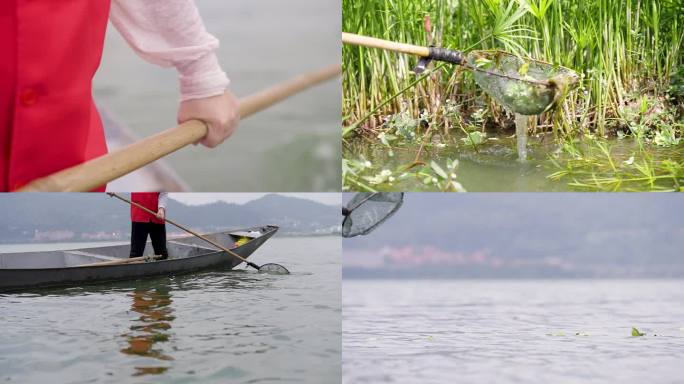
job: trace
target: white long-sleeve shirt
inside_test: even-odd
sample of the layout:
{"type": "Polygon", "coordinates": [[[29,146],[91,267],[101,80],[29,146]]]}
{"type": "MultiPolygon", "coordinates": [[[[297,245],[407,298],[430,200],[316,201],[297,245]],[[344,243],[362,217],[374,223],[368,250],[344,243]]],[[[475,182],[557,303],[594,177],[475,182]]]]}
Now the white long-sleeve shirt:
{"type": "Polygon", "coordinates": [[[207,32],[196,6],[193,0],[113,0],[111,4],[110,19],[112,23],[138,55],[147,61],[165,67],[175,67],[179,73],[181,100],[186,100],[214,96],[223,93],[229,84],[229,80],[219,64],[215,51],[219,45],[219,41],[207,32]]]}
{"type": "Polygon", "coordinates": [[[158,208],[163,208],[166,210],[167,205],[168,201],[168,193],[164,192],[160,192],[158,198],[158,208]]]}

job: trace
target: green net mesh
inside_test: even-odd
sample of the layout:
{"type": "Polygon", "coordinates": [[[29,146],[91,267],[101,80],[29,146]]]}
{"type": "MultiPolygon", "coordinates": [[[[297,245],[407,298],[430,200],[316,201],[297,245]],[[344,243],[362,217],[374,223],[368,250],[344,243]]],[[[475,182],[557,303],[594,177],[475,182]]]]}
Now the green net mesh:
{"type": "Polygon", "coordinates": [[[499,51],[473,51],[468,54],[466,59],[469,67],[473,70],[473,75],[477,84],[499,103],[513,112],[524,115],[536,115],[542,113],[556,100],[578,84],[579,77],[575,72],[567,68],[529,59],[525,59],[511,54],[499,51]]]}
{"type": "Polygon", "coordinates": [[[290,272],[283,266],[278,264],[272,263],[266,263],[268,264],[264,264],[258,269],[260,273],[276,274],[289,274],[290,272]]]}
{"type": "Polygon", "coordinates": [[[349,202],[346,207],[346,212],[342,227],[342,233],[343,237],[352,237],[360,235],[366,235],[395,213],[401,206],[403,202],[403,193],[385,192],[377,193],[357,193],[349,202]]]}

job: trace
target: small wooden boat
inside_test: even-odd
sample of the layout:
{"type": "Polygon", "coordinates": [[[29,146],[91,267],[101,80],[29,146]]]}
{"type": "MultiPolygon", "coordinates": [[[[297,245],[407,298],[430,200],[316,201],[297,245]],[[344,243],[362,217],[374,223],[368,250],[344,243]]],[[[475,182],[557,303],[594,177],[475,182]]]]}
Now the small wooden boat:
{"type": "MultiPolygon", "coordinates": [[[[129,244],[60,251],[29,252],[0,254],[0,291],[18,290],[28,288],[82,284],[96,282],[139,278],[147,276],[177,274],[218,267],[231,269],[243,262],[239,259],[215,248],[210,244],[194,236],[167,240],[168,260],[163,260],[112,265],[111,261],[122,261],[128,259],[130,250],[129,244]]],[[[266,241],[277,232],[278,226],[265,226],[205,235],[211,240],[223,245],[242,257],[247,258],[266,241]]],[[[154,256],[152,247],[149,241],[144,251],[146,256],[154,256]]]]}

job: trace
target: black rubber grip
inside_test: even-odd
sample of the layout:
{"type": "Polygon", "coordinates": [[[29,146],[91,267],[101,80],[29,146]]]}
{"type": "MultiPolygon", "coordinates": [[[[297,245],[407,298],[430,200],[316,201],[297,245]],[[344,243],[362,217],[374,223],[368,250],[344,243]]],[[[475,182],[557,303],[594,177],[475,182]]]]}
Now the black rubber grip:
{"type": "Polygon", "coordinates": [[[429,58],[435,60],[451,63],[459,65],[463,63],[464,59],[462,52],[443,48],[435,47],[429,47],[429,58]]]}

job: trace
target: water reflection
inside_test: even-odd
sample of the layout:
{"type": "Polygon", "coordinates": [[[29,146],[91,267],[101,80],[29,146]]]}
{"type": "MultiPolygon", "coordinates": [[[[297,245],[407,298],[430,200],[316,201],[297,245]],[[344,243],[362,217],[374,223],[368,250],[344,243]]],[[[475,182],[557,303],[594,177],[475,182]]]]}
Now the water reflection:
{"type": "MultiPolygon", "coordinates": [[[[173,314],[174,310],[171,306],[172,301],[170,291],[166,286],[151,288],[137,288],[129,295],[132,299],[131,310],[140,315],[133,323],[130,328],[130,332],[123,335],[129,346],[120,351],[127,355],[150,357],[162,361],[173,361],[172,357],[164,352],[163,343],[168,342],[171,323],[175,318],[173,314]]],[[[170,366],[160,365],[150,366],[136,366],[133,376],[141,376],[151,374],[162,374],[168,370],[170,366]]]]}
{"type": "Polygon", "coordinates": [[[58,376],[60,382],[115,383],[234,383],[269,383],[275,381],[325,383],[332,377],[340,378],[341,341],[340,330],[340,242],[336,237],[279,237],[271,240],[273,244],[260,249],[255,262],[277,262],[292,268],[293,274],[288,276],[261,274],[253,270],[218,268],[205,271],[59,288],[35,289],[30,293],[10,294],[0,297],[0,383],[43,383],[45,378],[58,376]],[[154,334],[161,335],[167,342],[150,340],[154,334]]]}

